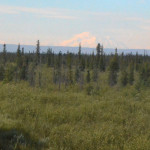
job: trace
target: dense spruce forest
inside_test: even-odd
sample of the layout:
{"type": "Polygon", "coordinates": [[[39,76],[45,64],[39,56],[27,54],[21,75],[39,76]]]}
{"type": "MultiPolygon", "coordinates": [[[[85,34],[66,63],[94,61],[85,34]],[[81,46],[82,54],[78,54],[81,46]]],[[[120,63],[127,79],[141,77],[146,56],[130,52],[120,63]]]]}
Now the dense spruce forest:
{"type": "Polygon", "coordinates": [[[118,54],[117,49],[110,55],[106,55],[103,46],[99,43],[96,48],[96,53],[87,54],[83,54],[81,44],[79,44],[78,54],[68,52],[63,54],[62,52],[56,53],[49,48],[46,53],[40,53],[40,41],[37,41],[36,50],[32,52],[25,53],[19,44],[16,53],[7,52],[7,45],[4,44],[0,54],[0,141],[0,149],[5,150],[66,150],[149,150],[150,146],[150,70],[150,56],[146,55],[132,54],[118,54]]]}

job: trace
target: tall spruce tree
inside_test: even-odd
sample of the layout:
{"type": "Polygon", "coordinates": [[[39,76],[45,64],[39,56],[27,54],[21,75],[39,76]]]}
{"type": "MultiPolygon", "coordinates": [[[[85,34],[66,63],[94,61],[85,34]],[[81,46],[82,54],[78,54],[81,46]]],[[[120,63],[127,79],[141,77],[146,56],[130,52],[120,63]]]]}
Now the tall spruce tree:
{"type": "Polygon", "coordinates": [[[105,57],[103,48],[103,44],[101,47],[100,45],[100,62],[99,63],[100,71],[105,71],[105,57]]]}
{"type": "Polygon", "coordinates": [[[91,57],[90,62],[90,69],[93,69],[95,64],[95,58],[94,51],[93,51],[91,56],[90,59],[91,57]]]}
{"type": "Polygon", "coordinates": [[[79,64],[81,61],[81,42],[79,45],[78,58],[79,64]]]}
{"type": "Polygon", "coordinates": [[[48,67],[52,66],[52,49],[48,48],[47,53],[47,65],[48,67]]]}
{"type": "Polygon", "coordinates": [[[20,78],[23,80],[27,80],[28,68],[28,58],[23,55],[22,54],[23,63],[22,67],[20,71],[20,78]]]}
{"type": "Polygon", "coordinates": [[[17,53],[17,67],[20,68],[22,67],[22,60],[21,53],[20,44],[18,44],[17,53]]]}
{"type": "Polygon", "coordinates": [[[75,82],[78,83],[80,78],[80,72],[77,66],[76,65],[75,74],[75,82]]]}
{"type": "Polygon", "coordinates": [[[59,86],[59,91],[61,87],[61,81],[62,83],[61,79],[62,81],[62,69],[61,71],[62,65],[62,52],[60,51],[58,55],[57,69],[58,76],[59,86]]]}
{"type": "Polygon", "coordinates": [[[7,55],[6,44],[4,44],[3,47],[2,58],[3,56],[3,64],[5,65],[7,61],[7,55]]]}
{"type": "Polygon", "coordinates": [[[73,77],[72,73],[73,75],[72,68],[72,55],[73,54],[69,53],[68,52],[67,57],[68,71],[68,80],[69,84],[72,84],[73,82],[73,77]]]}
{"type": "Polygon", "coordinates": [[[100,59],[101,47],[100,43],[99,42],[96,48],[97,53],[96,58],[96,67],[98,68],[99,67],[100,59]]]}
{"type": "Polygon", "coordinates": [[[109,85],[113,86],[114,85],[117,83],[118,72],[119,70],[119,64],[118,59],[117,48],[115,51],[115,54],[111,60],[109,66],[109,74],[108,79],[109,85]]]}
{"type": "Polygon", "coordinates": [[[81,71],[84,71],[85,69],[85,64],[86,66],[85,59],[82,55],[81,59],[80,68],[81,71]]]}
{"type": "Polygon", "coordinates": [[[39,64],[41,60],[40,59],[40,41],[38,39],[36,47],[36,62],[35,62],[37,66],[39,64]]]}

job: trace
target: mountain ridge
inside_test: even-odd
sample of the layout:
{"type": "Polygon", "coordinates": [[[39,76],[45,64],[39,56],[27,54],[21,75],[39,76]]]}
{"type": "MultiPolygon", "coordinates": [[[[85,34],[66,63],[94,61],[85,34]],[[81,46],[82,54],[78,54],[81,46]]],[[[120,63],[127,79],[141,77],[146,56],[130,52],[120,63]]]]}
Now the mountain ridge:
{"type": "MultiPolygon", "coordinates": [[[[62,46],[40,46],[41,50],[41,53],[46,53],[48,48],[51,48],[54,53],[59,53],[60,50],[63,53],[67,53],[67,51],[74,53],[77,53],[79,48],[78,47],[62,46]]],[[[123,52],[125,54],[130,54],[128,53],[136,54],[138,51],[138,55],[139,54],[143,55],[144,53],[148,55],[150,55],[150,50],[146,49],[118,49],[118,53],[121,54],[123,52]]],[[[32,45],[22,45],[19,47],[23,48],[23,46],[26,53],[31,52],[35,52],[36,48],[36,46],[32,45]]],[[[17,50],[18,45],[14,44],[7,44],[6,47],[7,51],[10,52],[16,52],[17,50]]],[[[82,47],[82,53],[89,54],[93,53],[93,50],[95,54],[96,52],[96,48],[94,48],[82,47]]],[[[104,52],[107,54],[110,54],[115,52],[115,49],[111,48],[104,48],[104,52]]],[[[0,44],[0,52],[2,52],[3,48],[3,44],[0,44]]]]}

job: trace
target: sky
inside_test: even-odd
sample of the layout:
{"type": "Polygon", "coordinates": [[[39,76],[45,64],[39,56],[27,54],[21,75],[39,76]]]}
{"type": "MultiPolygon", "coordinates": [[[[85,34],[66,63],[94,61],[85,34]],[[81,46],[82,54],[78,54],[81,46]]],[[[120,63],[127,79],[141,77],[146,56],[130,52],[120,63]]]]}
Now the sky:
{"type": "Polygon", "coordinates": [[[134,49],[150,49],[150,0],[43,0],[6,0],[4,1],[0,0],[0,44],[6,43],[7,44],[16,44],[20,43],[22,45],[35,45],[37,40],[40,40],[41,45],[58,46],[78,46],[80,42],[83,47],[96,47],[97,43],[101,43],[106,48],[111,48],[134,49]]]}

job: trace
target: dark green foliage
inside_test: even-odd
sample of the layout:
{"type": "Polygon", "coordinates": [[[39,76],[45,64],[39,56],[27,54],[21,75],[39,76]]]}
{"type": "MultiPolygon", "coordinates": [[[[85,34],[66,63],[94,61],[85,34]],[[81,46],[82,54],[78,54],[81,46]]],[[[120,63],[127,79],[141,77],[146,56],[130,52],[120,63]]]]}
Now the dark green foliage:
{"type": "Polygon", "coordinates": [[[120,82],[122,86],[126,86],[128,83],[128,74],[126,70],[125,70],[121,71],[121,73],[120,82]]]}
{"type": "Polygon", "coordinates": [[[149,85],[150,83],[150,65],[147,63],[145,63],[141,66],[139,76],[140,74],[140,81],[142,81],[145,85],[149,85]]]}
{"type": "Polygon", "coordinates": [[[9,82],[10,82],[14,79],[16,67],[12,65],[8,65],[5,70],[4,78],[4,82],[8,83],[9,82]]]}
{"type": "Polygon", "coordinates": [[[134,67],[132,63],[129,65],[128,81],[130,85],[132,85],[134,81],[134,67]]]}
{"type": "Polygon", "coordinates": [[[115,55],[111,60],[109,66],[109,72],[108,81],[109,85],[113,86],[113,85],[117,84],[118,73],[119,69],[118,56],[116,53],[115,55]]]}
{"type": "Polygon", "coordinates": [[[58,55],[57,66],[59,68],[61,68],[62,64],[62,52],[60,51],[58,55]]]}
{"type": "Polygon", "coordinates": [[[19,43],[17,50],[17,60],[16,64],[17,62],[17,67],[20,69],[22,66],[22,61],[21,52],[20,45],[19,43]]]}
{"type": "Polygon", "coordinates": [[[140,57],[139,59],[138,53],[136,53],[135,64],[135,68],[137,72],[139,69],[140,61],[140,57]]]}
{"type": "Polygon", "coordinates": [[[1,82],[4,78],[5,71],[3,66],[1,64],[0,69],[0,80],[1,82]]]}
{"type": "Polygon", "coordinates": [[[86,68],[89,69],[90,65],[90,61],[89,56],[86,61],[86,68]]]}
{"type": "Polygon", "coordinates": [[[78,57],[79,65],[81,62],[81,42],[79,45],[78,57]]]}
{"type": "Polygon", "coordinates": [[[49,48],[47,51],[47,66],[49,67],[53,65],[52,60],[52,49],[49,48]]]}
{"type": "Polygon", "coordinates": [[[72,53],[69,53],[68,51],[67,56],[67,64],[69,69],[72,69],[72,53]]]}
{"type": "Polygon", "coordinates": [[[72,70],[69,70],[68,73],[68,82],[70,85],[73,84],[73,74],[72,70]]]}
{"type": "Polygon", "coordinates": [[[93,87],[91,84],[88,84],[86,88],[86,93],[87,95],[91,95],[92,93],[94,88],[93,87]]]}
{"type": "Polygon", "coordinates": [[[18,45],[17,54],[17,59],[16,66],[17,66],[15,74],[16,74],[16,81],[19,80],[27,80],[27,74],[28,64],[28,60],[27,55],[26,57],[24,53],[24,49],[23,47],[21,52],[20,48],[20,44],[18,45]]]}
{"type": "Polygon", "coordinates": [[[2,57],[3,61],[4,66],[5,65],[7,61],[7,57],[6,44],[3,45],[3,50],[2,54],[3,58],[2,57]]]}
{"type": "Polygon", "coordinates": [[[94,50],[92,54],[81,54],[81,44],[79,44],[79,49],[78,54],[74,54],[69,52],[67,54],[63,54],[61,51],[57,54],[51,51],[53,49],[48,49],[46,54],[44,53],[40,53],[40,43],[38,39],[36,47],[36,53],[33,52],[25,53],[23,47],[21,51],[21,47],[19,43],[17,50],[17,53],[8,53],[6,50],[6,45],[3,46],[3,50],[0,54],[1,61],[1,80],[5,79],[5,75],[10,76],[8,72],[7,64],[16,67],[13,71],[13,79],[10,78],[10,80],[18,81],[25,80],[29,82],[31,86],[32,85],[38,84],[40,87],[44,85],[47,79],[45,78],[50,78],[49,81],[50,83],[50,80],[57,85],[59,85],[59,89],[63,86],[67,87],[68,85],[72,85],[75,81],[83,89],[85,84],[84,79],[88,83],[92,81],[97,82],[98,80],[99,74],[103,74],[104,71],[106,71],[106,75],[108,75],[108,81],[109,85],[113,86],[113,85],[117,84],[118,79],[118,75],[120,75],[119,79],[121,79],[122,85],[126,86],[126,73],[128,74],[127,81],[130,85],[133,85],[135,79],[136,81],[138,74],[141,82],[145,85],[149,85],[149,78],[150,74],[149,71],[150,57],[147,55],[142,56],[137,53],[136,55],[130,54],[126,55],[122,54],[118,56],[117,49],[115,50],[115,54],[105,55],[103,47],[99,42],[96,48],[97,53],[94,56],[94,50]],[[42,68],[42,67],[48,66],[47,70],[55,70],[50,76],[43,76],[42,68]],[[33,71],[31,68],[33,65],[33,71]],[[88,72],[84,71],[88,69],[88,72]]]}
{"type": "Polygon", "coordinates": [[[35,70],[36,68],[35,64],[32,63],[29,67],[28,70],[28,76],[27,76],[29,84],[31,85],[29,86],[35,86],[35,80],[36,74],[35,70]]]}
{"type": "Polygon", "coordinates": [[[10,129],[0,128],[0,146],[1,150],[12,150],[16,149],[17,150],[21,150],[23,146],[24,147],[28,147],[30,149],[35,149],[39,150],[43,148],[43,144],[41,144],[37,141],[35,139],[31,138],[30,134],[20,129],[16,129],[14,128],[10,129]]]}
{"type": "Polygon", "coordinates": [[[103,46],[101,46],[100,60],[100,71],[105,71],[105,56],[103,50],[103,46]]]}
{"type": "Polygon", "coordinates": [[[73,84],[73,77],[72,64],[72,53],[68,53],[67,56],[68,72],[68,76],[67,74],[68,81],[68,84],[71,84],[69,85],[73,84]]]}
{"type": "Polygon", "coordinates": [[[105,62],[104,58],[106,58],[102,55],[100,58],[100,71],[105,71],[105,62]]]}
{"type": "Polygon", "coordinates": [[[113,85],[117,84],[117,80],[118,76],[116,71],[109,71],[108,80],[108,82],[110,86],[115,86],[113,85]]]}
{"type": "Polygon", "coordinates": [[[53,70],[53,83],[55,83],[56,85],[57,81],[57,77],[58,79],[57,74],[55,68],[53,70]]]}
{"type": "Polygon", "coordinates": [[[80,77],[80,71],[76,66],[75,75],[75,82],[77,82],[78,84],[80,77]]]}
{"type": "Polygon", "coordinates": [[[56,70],[54,70],[54,76],[55,74],[54,81],[54,82],[58,84],[59,86],[59,90],[61,88],[62,76],[62,55],[61,51],[60,51],[57,57],[55,66],[56,70]]]}
{"type": "Polygon", "coordinates": [[[100,71],[105,71],[105,58],[104,60],[105,56],[104,58],[103,46],[99,45],[101,44],[99,42],[96,48],[97,52],[96,59],[96,67],[100,69],[100,71]]]}
{"type": "Polygon", "coordinates": [[[90,69],[93,69],[95,64],[95,57],[94,52],[93,52],[90,58],[90,69]]]}
{"type": "Polygon", "coordinates": [[[97,53],[96,56],[96,67],[98,68],[99,67],[100,57],[100,53],[101,49],[100,51],[101,46],[99,42],[96,48],[97,53]]]}
{"type": "Polygon", "coordinates": [[[81,57],[81,62],[79,67],[82,72],[83,70],[84,72],[86,65],[84,57],[81,57]]]}
{"type": "Polygon", "coordinates": [[[27,76],[27,70],[26,66],[23,66],[20,71],[20,79],[22,80],[26,80],[27,79],[26,74],[27,76]]]}
{"type": "Polygon", "coordinates": [[[23,58],[23,64],[21,69],[20,70],[20,79],[23,80],[27,80],[28,66],[28,59],[23,56],[22,60],[23,58]]]}
{"type": "Polygon", "coordinates": [[[97,82],[98,78],[98,70],[95,66],[93,70],[92,78],[94,82],[97,82]]]}
{"type": "Polygon", "coordinates": [[[110,72],[111,71],[118,72],[119,71],[119,67],[118,56],[116,55],[111,59],[109,67],[110,72]]]}
{"type": "Polygon", "coordinates": [[[87,83],[90,83],[91,79],[90,72],[88,69],[87,73],[86,78],[87,83]]]}

